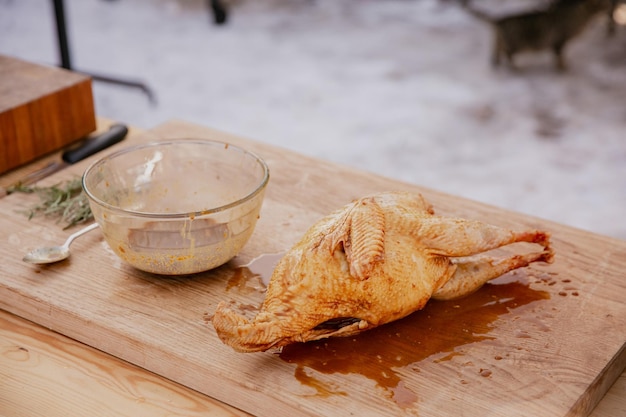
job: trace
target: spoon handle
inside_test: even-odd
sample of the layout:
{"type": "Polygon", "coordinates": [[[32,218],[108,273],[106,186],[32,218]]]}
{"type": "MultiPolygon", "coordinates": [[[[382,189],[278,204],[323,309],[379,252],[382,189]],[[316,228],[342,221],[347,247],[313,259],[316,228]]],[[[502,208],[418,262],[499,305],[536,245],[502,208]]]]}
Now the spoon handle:
{"type": "Polygon", "coordinates": [[[65,244],[69,246],[73,241],[75,239],[99,227],[98,223],[94,223],[82,229],[69,236],[65,244]]]}

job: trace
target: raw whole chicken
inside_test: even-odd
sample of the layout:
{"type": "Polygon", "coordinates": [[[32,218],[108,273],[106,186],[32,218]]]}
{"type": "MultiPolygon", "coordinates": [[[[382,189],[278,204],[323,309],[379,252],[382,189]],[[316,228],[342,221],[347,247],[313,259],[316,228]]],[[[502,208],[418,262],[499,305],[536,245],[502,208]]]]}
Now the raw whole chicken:
{"type": "Polygon", "coordinates": [[[362,198],[325,217],[311,227],[278,263],[271,277],[261,309],[253,320],[249,320],[228,308],[224,301],[218,305],[212,321],[218,335],[223,342],[240,352],[255,352],[296,342],[303,342],[336,336],[349,336],[401,318],[424,307],[429,299],[451,299],[465,296],[481,287],[484,283],[514,269],[526,266],[532,262],[550,262],[554,259],[547,232],[533,230],[517,232],[475,221],[435,216],[432,208],[418,193],[390,192],[362,198]],[[516,242],[528,242],[542,245],[542,250],[500,258],[472,256],[516,242]]]}

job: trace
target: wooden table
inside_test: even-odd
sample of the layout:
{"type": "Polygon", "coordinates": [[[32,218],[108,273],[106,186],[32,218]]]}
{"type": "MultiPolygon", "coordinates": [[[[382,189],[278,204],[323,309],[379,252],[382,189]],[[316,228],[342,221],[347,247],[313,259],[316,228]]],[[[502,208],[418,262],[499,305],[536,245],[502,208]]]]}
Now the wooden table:
{"type": "MultiPolygon", "coordinates": [[[[9,312],[0,310],[0,415],[13,416],[47,415],[52,416],[84,415],[149,416],[168,415],[192,416],[197,415],[238,416],[247,414],[199,392],[48,329],[58,325],[44,318],[39,325],[9,312]]],[[[626,415],[626,373],[622,373],[590,415],[597,417],[613,417],[626,415]]],[[[184,123],[172,122],[154,130],[159,135],[201,136],[229,141],[238,139],[216,131],[184,123]]],[[[44,317],[55,312],[36,311],[38,306],[15,307],[11,300],[1,299],[0,304],[26,316],[44,317]]],[[[88,161],[55,175],[50,181],[56,181],[81,173],[88,161]]],[[[0,240],[0,253],[11,254],[11,246],[19,246],[13,234],[0,240]]],[[[6,185],[27,170],[46,163],[41,160],[24,169],[0,178],[0,185],[6,185]]],[[[602,381],[596,381],[600,398],[603,392],[618,375],[605,374],[602,381]]],[[[117,147],[126,146],[142,137],[142,133],[132,129],[129,138],[117,147]]],[[[344,170],[319,161],[320,167],[324,166],[325,176],[344,170]]],[[[9,196],[0,200],[1,205],[26,201],[21,197],[9,196]]],[[[10,266],[0,272],[2,279],[14,278],[9,273],[18,271],[10,266]]],[[[48,270],[33,270],[34,278],[30,285],[37,285],[36,275],[45,276],[48,270]]],[[[295,179],[289,178],[273,177],[271,181],[278,185],[295,179]]],[[[355,178],[363,177],[363,181],[376,181],[375,177],[354,172],[355,178]]],[[[587,412],[599,398],[590,398],[591,403],[577,410],[587,412]]],[[[317,162],[306,158],[302,167],[317,162]]],[[[283,156],[295,159],[299,156],[286,152],[283,156]]],[[[54,235],[60,239],[66,233],[58,231],[54,235]]],[[[616,355],[617,361],[624,361],[622,353],[616,355]]],[[[18,298],[24,294],[11,293],[18,298]]],[[[106,129],[106,121],[99,128],[106,129]]],[[[64,333],[73,333],[69,327],[64,333]]],[[[19,222],[18,213],[13,221],[19,222]]],[[[59,267],[72,268],[72,264],[59,267]]],[[[2,227],[8,226],[6,218],[2,227]]],[[[360,186],[357,180],[354,187],[360,186]]]]}

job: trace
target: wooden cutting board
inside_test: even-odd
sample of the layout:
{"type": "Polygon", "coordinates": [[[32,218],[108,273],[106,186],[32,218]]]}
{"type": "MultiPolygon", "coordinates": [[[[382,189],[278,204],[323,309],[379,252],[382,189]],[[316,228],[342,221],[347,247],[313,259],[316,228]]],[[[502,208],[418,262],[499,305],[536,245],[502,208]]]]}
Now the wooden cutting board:
{"type": "Polygon", "coordinates": [[[72,143],[97,129],[92,91],[91,78],[87,76],[59,68],[34,64],[11,57],[0,55],[0,174],[72,143]]]}
{"type": "MultiPolygon", "coordinates": [[[[241,254],[220,269],[191,276],[165,277],[139,272],[116,258],[97,231],[74,242],[71,259],[45,268],[21,263],[23,253],[43,243],[62,242],[68,233],[49,220],[37,218],[30,221],[15,211],[34,202],[31,196],[12,194],[0,200],[1,249],[0,307],[223,401],[258,416],[372,416],[387,415],[430,416],[586,416],[626,366],[626,242],[594,234],[340,166],[182,122],[168,122],[142,137],[130,137],[123,146],[155,138],[200,137],[231,141],[260,154],[270,166],[271,178],[258,227],[241,254]],[[452,303],[432,302],[424,310],[399,321],[352,338],[291,346],[280,351],[240,355],[219,341],[209,320],[218,302],[226,299],[254,308],[264,297],[259,275],[266,275],[279,254],[284,253],[315,220],[357,197],[386,190],[410,190],[423,193],[439,214],[476,219],[511,228],[542,228],[552,232],[557,257],[553,265],[535,265],[504,276],[468,297],[452,303]]],[[[91,161],[87,160],[48,181],[53,182],[81,173],[91,161]]]]}

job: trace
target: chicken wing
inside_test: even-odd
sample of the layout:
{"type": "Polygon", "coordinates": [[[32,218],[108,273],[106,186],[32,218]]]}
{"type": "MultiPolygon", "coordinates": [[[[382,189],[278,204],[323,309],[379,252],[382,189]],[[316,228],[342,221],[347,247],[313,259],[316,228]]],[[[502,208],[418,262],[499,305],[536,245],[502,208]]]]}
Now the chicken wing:
{"type": "Polygon", "coordinates": [[[526,266],[532,262],[552,262],[553,256],[548,233],[538,230],[517,232],[475,221],[435,216],[432,208],[418,193],[390,192],[362,198],[325,217],[311,227],[278,263],[271,277],[261,309],[253,320],[249,320],[228,308],[224,301],[218,305],[212,321],[218,335],[223,342],[240,352],[255,352],[296,342],[303,342],[336,336],[349,336],[401,318],[424,307],[429,299],[450,299],[462,297],[478,289],[486,282],[514,269],[526,266]],[[543,246],[540,251],[501,258],[474,256],[515,242],[530,242],[543,246]]]}

